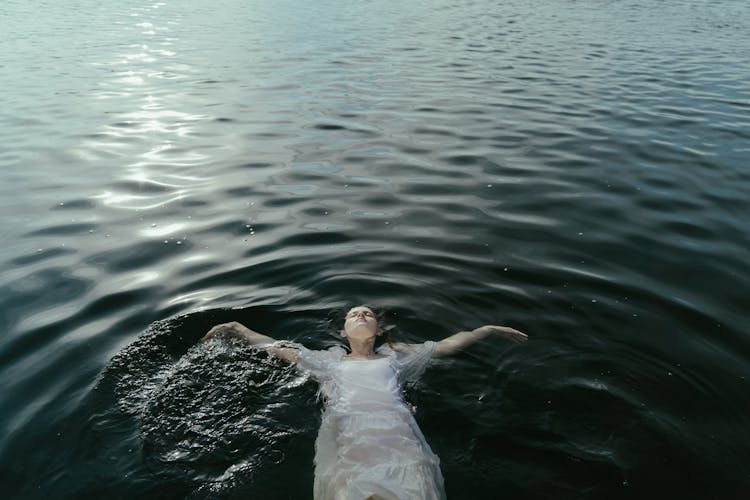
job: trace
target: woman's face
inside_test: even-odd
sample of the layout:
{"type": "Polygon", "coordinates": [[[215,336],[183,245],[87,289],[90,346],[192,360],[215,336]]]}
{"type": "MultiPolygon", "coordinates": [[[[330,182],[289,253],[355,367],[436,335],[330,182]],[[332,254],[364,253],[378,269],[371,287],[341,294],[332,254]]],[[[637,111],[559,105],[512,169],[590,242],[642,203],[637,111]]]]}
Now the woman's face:
{"type": "Polygon", "coordinates": [[[379,334],[377,319],[373,311],[368,306],[358,306],[349,310],[346,315],[342,335],[346,337],[363,338],[374,336],[379,334]]]}

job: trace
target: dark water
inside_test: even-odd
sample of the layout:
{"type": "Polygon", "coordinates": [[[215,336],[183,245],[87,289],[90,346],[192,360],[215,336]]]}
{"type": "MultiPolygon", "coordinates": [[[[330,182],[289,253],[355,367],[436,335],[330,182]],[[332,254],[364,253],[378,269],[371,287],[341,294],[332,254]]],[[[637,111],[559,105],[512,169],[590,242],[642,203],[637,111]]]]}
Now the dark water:
{"type": "Polygon", "coordinates": [[[441,459],[449,499],[746,498],[750,483],[750,336],[747,331],[750,170],[750,8],[745,0],[603,1],[187,1],[9,2],[0,5],[0,81],[4,96],[0,119],[2,274],[0,281],[0,475],[4,498],[310,498],[313,442],[319,419],[314,385],[261,352],[225,341],[194,347],[202,333],[217,322],[235,319],[268,334],[321,348],[335,342],[336,312],[362,301],[382,308],[404,340],[439,339],[459,329],[490,323],[513,325],[533,339],[520,347],[493,340],[434,366],[410,395],[425,435],[441,459]]]}

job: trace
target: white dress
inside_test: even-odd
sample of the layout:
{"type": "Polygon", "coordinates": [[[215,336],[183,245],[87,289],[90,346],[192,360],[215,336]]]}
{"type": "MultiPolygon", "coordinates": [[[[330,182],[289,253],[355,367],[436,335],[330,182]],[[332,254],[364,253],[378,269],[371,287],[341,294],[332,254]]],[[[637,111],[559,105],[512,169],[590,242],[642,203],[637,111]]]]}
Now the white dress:
{"type": "Polygon", "coordinates": [[[396,352],[385,344],[376,351],[386,357],[366,360],[344,360],[345,350],[338,346],[325,351],[312,351],[298,344],[292,344],[298,351],[297,368],[318,380],[325,403],[321,426],[316,442],[314,493],[314,500],[364,500],[370,497],[386,500],[445,500],[445,494],[438,458],[429,447],[411,412],[402,399],[402,384],[416,379],[424,370],[435,348],[435,343],[430,341],[416,345],[401,344],[396,352]]]}

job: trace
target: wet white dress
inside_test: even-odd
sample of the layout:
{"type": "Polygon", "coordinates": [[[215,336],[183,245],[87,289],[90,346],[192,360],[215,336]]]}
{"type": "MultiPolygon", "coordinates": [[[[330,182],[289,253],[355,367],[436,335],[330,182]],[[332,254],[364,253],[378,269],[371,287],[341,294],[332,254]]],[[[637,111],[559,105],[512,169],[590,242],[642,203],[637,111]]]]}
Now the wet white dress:
{"type": "Polygon", "coordinates": [[[435,342],[428,341],[422,344],[399,344],[395,350],[385,344],[376,351],[386,357],[366,360],[344,360],[345,350],[338,346],[325,351],[313,351],[294,343],[298,351],[297,368],[318,380],[325,403],[321,426],[316,442],[314,491],[314,500],[364,500],[371,496],[385,500],[444,500],[445,496],[438,458],[429,447],[410,410],[402,399],[402,384],[420,377],[435,350],[435,342]]]}

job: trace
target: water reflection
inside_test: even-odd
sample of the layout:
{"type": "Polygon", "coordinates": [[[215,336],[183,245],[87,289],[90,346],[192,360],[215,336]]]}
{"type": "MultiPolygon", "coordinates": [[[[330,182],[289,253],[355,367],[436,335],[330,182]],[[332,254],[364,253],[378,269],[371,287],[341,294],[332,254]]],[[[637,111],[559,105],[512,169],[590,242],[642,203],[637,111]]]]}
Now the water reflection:
{"type": "Polygon", "coordinates": [[[105,191],[93,197],[108,206],[136,210],[149,210],[168,205],[186,197],[211,180],[208,176],[198,174],[211,158],[195,139],[200,123],[213,120],[211,115],[180,110],[191,101],[188,97],[189,87],[178,86],[177,81],[187,82],[194,71],[192,65],[182,62],[176,47],[181,41],[172,35],[175,25],[164,20],[142,20],[161,6],[156,4],[133,12],[140,20],[131,26],[142,29],[137,33],[145,38],[144,43],[130,44],[128,52],[114,55],[111,61],[92,63],[97,67],[110,69],[112,76],[97,83],[97,92],[92,93],[92,98],[99,101],[98,109],[115,109],[106,112],[109,122],[101,126],[101,131],[85,142],[80,149],[81,156],[89,161],[101,159],[105,150],[109,166],[124,183],[117,183],[119,189],[105,191]],[[137,110],[125,111],[117,108],[141,102],[137,110]],[[164,88],[164,80],[177,84],[164,88]]]}

